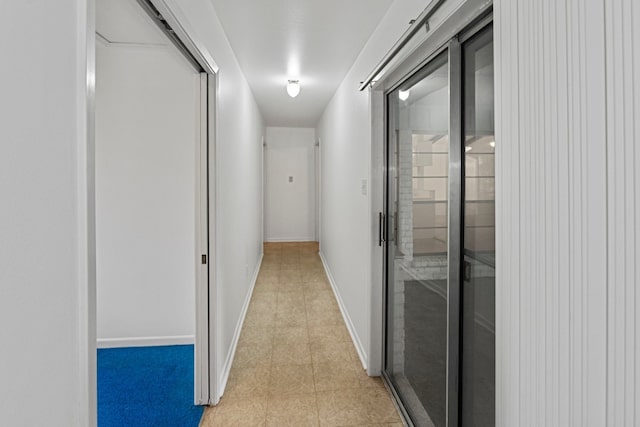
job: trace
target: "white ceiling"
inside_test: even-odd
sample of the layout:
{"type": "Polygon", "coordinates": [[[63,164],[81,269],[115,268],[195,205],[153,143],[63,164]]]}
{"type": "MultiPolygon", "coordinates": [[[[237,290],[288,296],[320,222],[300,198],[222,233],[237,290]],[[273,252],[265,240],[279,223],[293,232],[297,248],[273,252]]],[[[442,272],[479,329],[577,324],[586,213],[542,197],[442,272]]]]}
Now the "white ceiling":
{"type": "MultiPolygon", "coordinates": [[[[211,0],[265,120],[266,126],[315,127],[323,111],[370,36],[394,0],[211,0]],[[288,79],[300,79],[301,92],[294,100],[288,96],[285,87],[288,79]]],[[[96,29],[108,42],[141,45],[170,45],[169,41],[135,0],[98,0],[96,29]]],[[[360,81],[353,81],[354,88],[360,81]]]]}
{"type": "MultiPolygon", "coordinates": [[[[394,0],[211,0],[258,104],[267,126],[306,127],[315,127],[323,111],[370,36],[394,0]],[[300,79],[301,93],[293,99],[286,94],[285,87],[288,79],[300,79]]],[[[358,85],[359,81],[353,81],[354,88],[358,85]]]]}
{"type": "Polygon", "coordinates": [[[166,36],[159,29],[138,3],[134,0],[98,0],[96,3],[96,32],[103,37],[109,42],[116,43],[148,45],[166,45],[170,43],[166,36]]]}

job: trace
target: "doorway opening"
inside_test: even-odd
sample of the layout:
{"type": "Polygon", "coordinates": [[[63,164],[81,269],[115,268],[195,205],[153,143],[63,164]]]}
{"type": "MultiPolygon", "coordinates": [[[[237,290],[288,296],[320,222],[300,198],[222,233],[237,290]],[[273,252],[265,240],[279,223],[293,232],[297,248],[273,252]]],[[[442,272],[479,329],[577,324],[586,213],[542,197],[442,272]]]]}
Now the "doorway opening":
{"type": "Polygon", "coordinates": [[[313,242],[319,240],[319,145],[317,141],[315,128],[267,127],[264,148],[264,241],[272,243],[279,242],[313,242]]]}
{"type": "Polygon", "coordinates": [[[189,346],[187,374],[191,385],[184,395],[197,405],[215,404],[219,400],[215,370],[215,329],[211,325],[215,308],[215,170],[215,113],[218,69],[208,53],[199,46],[163,0],[140,0],[136,3],[122,0],[98,0],[96,22],[96,183],[97,344],[99,348],[139,348],[163,346],[189,346]]]}

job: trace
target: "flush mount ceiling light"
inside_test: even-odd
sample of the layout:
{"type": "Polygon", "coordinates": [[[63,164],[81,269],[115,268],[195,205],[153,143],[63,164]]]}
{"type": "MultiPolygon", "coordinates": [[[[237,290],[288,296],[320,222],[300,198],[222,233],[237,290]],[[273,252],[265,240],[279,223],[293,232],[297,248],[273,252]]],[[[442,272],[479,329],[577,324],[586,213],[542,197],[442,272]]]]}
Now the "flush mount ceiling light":
{"type": "Polygon", "coordinates": [[[410,94],[410,90],[405,90],[407,91],[400,90],[399,93],[399,99],[403,101],[405,101],[409,98],[410,94]]]}
{"type": "Polygon", "coordinates": [[[300,85],[298,80],[288,80],[288,83],[286,87],[287,92],[290,97],[294,98],[299,94],[300,90],[300,85]]]}

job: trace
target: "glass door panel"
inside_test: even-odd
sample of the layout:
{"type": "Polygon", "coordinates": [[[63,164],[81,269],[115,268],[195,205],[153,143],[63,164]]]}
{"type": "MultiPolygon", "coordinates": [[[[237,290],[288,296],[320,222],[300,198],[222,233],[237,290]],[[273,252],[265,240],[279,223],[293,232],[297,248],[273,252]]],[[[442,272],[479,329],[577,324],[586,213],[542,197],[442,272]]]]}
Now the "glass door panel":
{"type": "Polygon", "coordinates": [[[449,137],[449,71],[446,53],[438,57],[416,76],[388,95],[387,196],[387,319],[385,371],[410,417],[416,425],[445,427],[447,410],[448,256],[449,137]]]}
{"type": "Polygon", "coordinates": [[[461,413],[462,425],[466,427],[487,427],[495,425],[495,224],[495,164],[493,39],[490,27],[464,43],[463,49],[464,136],[465,140],[464,167],[463,263],[461,307],[462,312],[461,357],[462,382],[461,413]]]}

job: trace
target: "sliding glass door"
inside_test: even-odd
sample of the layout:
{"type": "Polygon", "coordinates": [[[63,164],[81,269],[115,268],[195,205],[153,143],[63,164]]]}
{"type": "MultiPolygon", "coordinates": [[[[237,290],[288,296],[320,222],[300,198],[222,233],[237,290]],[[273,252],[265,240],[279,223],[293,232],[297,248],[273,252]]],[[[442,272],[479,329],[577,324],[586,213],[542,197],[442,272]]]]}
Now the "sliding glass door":
{"type": "Polygon", "coordinates": [[[449,126],[449,71],[447,54],[442,54],[421,72],[388,96],[389,119],[388,134],[388,228],[387,337],[386,370],[395,387],[406,402],[406,408],[419,425],[445,426],[447,377],[447,322],[448,220],[449,126]]]}
{"type": "Polygon", "coordinates": [[[493,79],[492,30],[489,26],[461,44],[455,39],[421,70],[387,94],[386,195],[386,337],[384,373],[412,424],[422,426],[491,426],[494,421],[494,252],[493,96],[493,79]]]}

